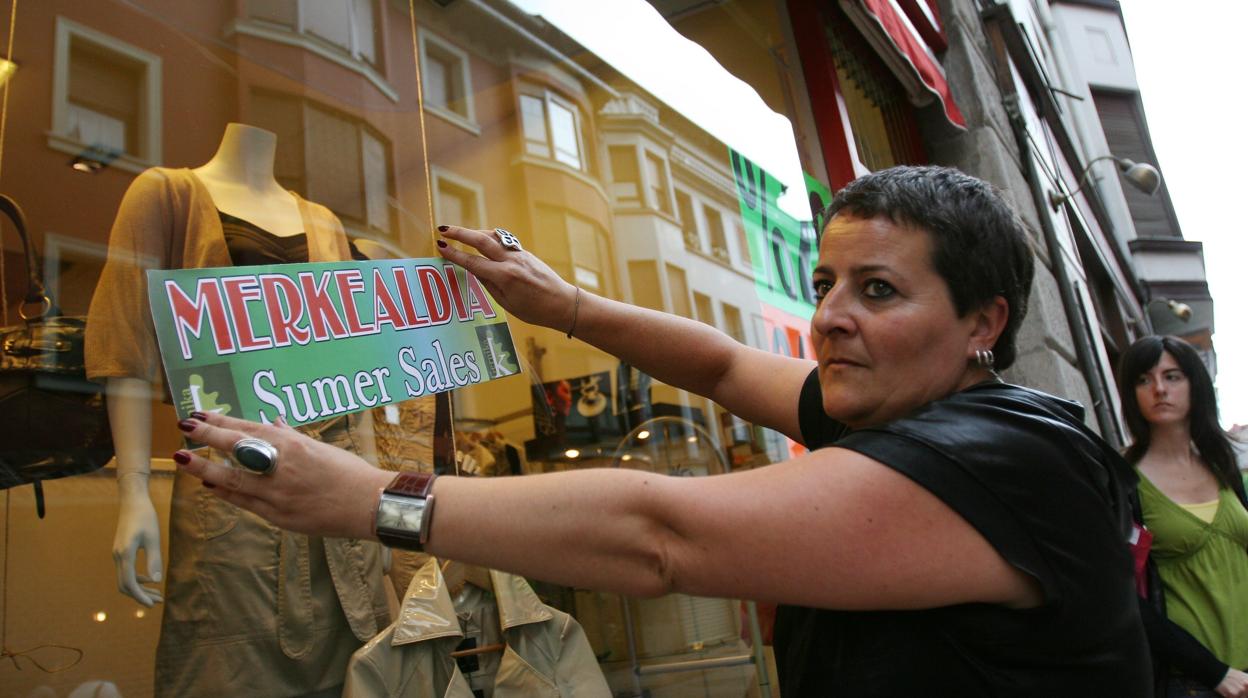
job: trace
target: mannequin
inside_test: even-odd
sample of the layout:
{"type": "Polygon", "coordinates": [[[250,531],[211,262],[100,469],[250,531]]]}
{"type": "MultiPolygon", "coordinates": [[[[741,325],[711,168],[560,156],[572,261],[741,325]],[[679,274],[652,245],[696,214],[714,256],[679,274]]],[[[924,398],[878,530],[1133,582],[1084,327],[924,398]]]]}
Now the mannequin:
{"type": "MultiPolygon", "coordinates": [[[[144,582],[157,583],[161,582],[162,568],[159,522],[149,494],[151,426],[151,386],[146,380],[129,377],[112,377],[106,381],[107,406],[115,445],[120,511],[113,547],[119,590],[147,607],[163,600],[158,589],[142,586],[144,582]],[[137,552],[144,550],[148,570],[146,575],[137,574],[137,552]]],[[[279,236],[286,237],[304,232],[297,200],[274,179],[273,170],[277,136],[270,131],[239,123],[229,123],[215,156],[205,164],[192,170],[209,192],[218,210],[251,222],[279,236]]]]}
{"type": "MultiPolygon", "coordinates": [[[[213,158],[194,170],[154,168],[138,176],[125,195],[111,233],[108,259],[91,305],[86,354],[89,377],[104,382],[115,443],[120,515],[113,545],[119,590],[145,606],[165,602],[156,673],[156,695],[337,695],[351,652],[389,622],[382,580],[382,548],[371,542],[303,536],[275,528],[219,500],[179,475],[175,476],[171,507],[168,573],[162,576],[161,531],[149,490],[153,391],[161,373],[146,299],[145,269],[232,266],[235,252],[229,237],[242,223],[263,240],[277,240],[282,250],[298,249],[271,262],[351,260],[352,252],[340,222],[329,210],[283,189],[273,176],[276,135],[255,127],[231,122],[213,158]],[[146,574],[137,570],[139,551],[144,551],[146,574]],[[167,576],[165,595],[152,586],[167,576]]],[[[307,434],[375,459],[367,413],[299,427],[307,434]]]]}

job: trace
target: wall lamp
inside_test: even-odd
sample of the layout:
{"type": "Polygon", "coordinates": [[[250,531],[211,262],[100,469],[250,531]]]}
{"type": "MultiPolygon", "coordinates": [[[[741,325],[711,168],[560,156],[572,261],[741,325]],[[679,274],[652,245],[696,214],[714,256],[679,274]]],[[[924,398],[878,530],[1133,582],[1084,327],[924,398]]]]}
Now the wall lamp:
{"type": "Polygon", "coordinates": [[[1093,165],[1101,160],[1112,160],[1116,163],[1121,174],[1135,188],[1149,195],[1153,195],[1159,187],[1161,182],[1161,175],[1157,168],[1147,163],[1138,163],[1126,158],[1122,158],[1112,155],[1105,155],[1092,159],[1084,169],[1081,175],[1076,189],[1065,195],[1054,190],[1048,193],[1050,203],[1054,210],[1058,210],[1060,206],[1078,193],[1086,184],[1093,165]]]}
{"type": "Polygon", "coordinates": [[[1150,309],[1156,304],[1161,304],[1165,306],[1173,316],[1184,322],[1190,321],[1193,314],[1192,308],[1187,304],[1171,299],[1159,298],[1149,300],[1146,307],[1150,309]]]}

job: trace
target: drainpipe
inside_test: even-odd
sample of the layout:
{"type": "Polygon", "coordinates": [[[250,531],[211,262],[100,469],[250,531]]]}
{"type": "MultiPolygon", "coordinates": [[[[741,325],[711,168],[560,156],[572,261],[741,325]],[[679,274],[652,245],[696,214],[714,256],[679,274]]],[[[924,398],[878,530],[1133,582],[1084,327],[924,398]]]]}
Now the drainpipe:
{"type": "Polygon", "coordinates": [[[1116,423],[1110,411],[1105,387],[1097,363],[1093,343],[1067,267],[1056,229],[1048,211],[1049,201],[1027,134],[1027,125],[1019,104],[1020,96],[1016,90],[1000,25],[995,21],[987,21],[985,26],[993,51],[998,84],[1003,96],[1003,102],[1024,167],[1024,176],[1028,183],[1038,215],[1050,264],[1056,280],[1065,315],[1071,331],[1078,365],[1087,383],[1102,437],[1116,449],[1122,448],[1116,423]]]}

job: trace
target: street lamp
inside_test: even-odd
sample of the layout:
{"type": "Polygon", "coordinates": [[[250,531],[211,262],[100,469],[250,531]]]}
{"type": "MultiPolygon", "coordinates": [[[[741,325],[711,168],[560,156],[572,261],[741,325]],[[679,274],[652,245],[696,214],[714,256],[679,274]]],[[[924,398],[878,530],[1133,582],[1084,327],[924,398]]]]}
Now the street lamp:
{"type": "Polygon", "coordinates": [[[1121,174],[1135,188],[1149,195],[1153,195],[1159,187],[1161,182],[1161,176],[1156,167],[1146,163],[1137,163],[1129,159],[1115,156],[1111,154],[1098,157],[1090,161],[1082,172],[1075,190],[1065,194],[1052,190],[1048,194],[1050,203],[1054,210],[1058,210],[1060,206],[1080,191],[1086,184],[1093,165],[1102,160],[1112,160],[1116,163],[1121,174]]]}

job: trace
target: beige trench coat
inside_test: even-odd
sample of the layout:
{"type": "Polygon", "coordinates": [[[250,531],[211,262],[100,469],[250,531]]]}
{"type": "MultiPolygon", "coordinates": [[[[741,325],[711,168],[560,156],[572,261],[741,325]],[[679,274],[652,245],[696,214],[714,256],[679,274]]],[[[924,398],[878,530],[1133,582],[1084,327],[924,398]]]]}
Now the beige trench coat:
{"type": "Polygon", "coordinates": [[[474,671],[467,678],[450,654],[465,638],[465,625],[481,624],[480,646],[506,641],[506,650],[493,656],[477,655],[482,665],[493,665],[492,698],[611,697],[610,691],[582,628],[570,615],[542,604],[527,582],[519,576],[490,571],[493,595],[470,586],[453,600],[435,558],[430,558],[413,578],[403,600],[398,619],[352,656],[343,698],[422,697],[473,698],[474,671]]]}

